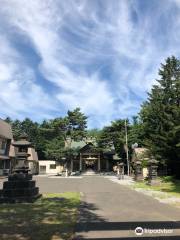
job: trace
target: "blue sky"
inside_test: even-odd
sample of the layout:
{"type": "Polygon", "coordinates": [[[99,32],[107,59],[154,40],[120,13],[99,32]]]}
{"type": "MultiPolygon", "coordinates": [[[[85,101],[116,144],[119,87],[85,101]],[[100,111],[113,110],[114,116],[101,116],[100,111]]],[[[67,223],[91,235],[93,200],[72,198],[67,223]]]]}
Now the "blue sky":
{"type": "Polygon", "coordinates": [[[0,106],[2,118],[9,116],[14,119],[22,119],[28,117],[36,121],[62,116],[69,110],[79,106],[85,114],[89,116],[89,127],[101,127],[108,124],[114,119],[131,117],[139,112],[141,103],[146,99],[147,93],[158,77],[157,73],[161,63],[169,56],[174,55],[179,58],[180,54],[179,40],[180,36],[180,0],[153,0],[149,1],[143,0],[86,0],[71,1],[49,0],[8,0],[0,0],[0,90],[0,106]]]}

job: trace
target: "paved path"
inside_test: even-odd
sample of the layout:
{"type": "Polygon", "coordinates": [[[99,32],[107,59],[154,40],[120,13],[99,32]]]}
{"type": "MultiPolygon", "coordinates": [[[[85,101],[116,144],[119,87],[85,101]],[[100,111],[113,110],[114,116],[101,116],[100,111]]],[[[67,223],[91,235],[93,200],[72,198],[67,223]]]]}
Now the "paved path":
{"type": "Polygon", "coordinates": [[[89,177],[84,177],[81,179],[58,179],[39,177],[37,179],[37,184],[40,186],[41,192],[54,192],[77,191],[82,193],[82,203],[80,209],[80,213],[79,222],[77,226],[76,233],[77,237],[74,239],[102,239],[112,239],[136,239],[135,236],[134,229],[138,227],[154,229],[166,229],[170,230],[173,229],[173,233],[169,234],[158,234],[158,236],[164,236],[156,238],[154,234],[143,234],[144,239],[160,239],[180,239],[180,210],[165,204],[160,203],[155,199],[132,190],[127,187],[115,183],[104,177],[96,177],[93,176],[89,177]],[[170,237],[170,235],[174,235],[174,237],[170,237]]]}
{"type": "Polygon", "coordinates": [[[143,234],[143,239],[160,239],[165,240],[176,239],[180,239],[180,210],[165,204],[160,203],[156,200],[148,196],[143,195],[143,194],[111,181],[109,179],[102,177],[96,177],[92,176],[90,177],[86,177],[74,179],[68,178],[67,179],[40,177],[35,177],[38,187],[39,185],[41,193],[51,192],[53,193],[58,192],[73,191],[82,193],[82,203],[80,209],[79,223],[77,224],[76,233],[76,239],[106,240],[125,239],[123,240],[139,239],[140,237],[136,238],[134,231],[135,227],[139,227],[153,229],[164,229],[169,230],[173,229],[173,233],[169,234],[158,234],[159,238],[154,234],[143,234]],[[169,235],[175,235],[172,237],[169,235]]]}

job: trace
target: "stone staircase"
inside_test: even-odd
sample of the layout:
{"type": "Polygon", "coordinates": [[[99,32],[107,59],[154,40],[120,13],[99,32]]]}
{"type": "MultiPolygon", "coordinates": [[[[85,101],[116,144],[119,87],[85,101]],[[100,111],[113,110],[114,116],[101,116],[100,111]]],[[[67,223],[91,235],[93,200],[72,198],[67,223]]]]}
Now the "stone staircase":
{"type": "Polygon", "coordinates": [[[93,176],[98,174],[94,171],[90,169],[91,170],[87,170],[80,175],[84,176],[93,176]]]}

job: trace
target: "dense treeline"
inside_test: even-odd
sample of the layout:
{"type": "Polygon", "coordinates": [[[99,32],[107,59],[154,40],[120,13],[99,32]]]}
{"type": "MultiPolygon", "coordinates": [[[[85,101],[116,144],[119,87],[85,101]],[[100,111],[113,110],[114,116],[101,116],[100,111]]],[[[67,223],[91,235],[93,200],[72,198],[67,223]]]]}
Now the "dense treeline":
{"type": "Polygon", "coordinates": [[[87,117],[82,113],[81,114],[80,108],[77,108],[73,111],[68,111],[67,116],[53,119],[51,120],[45,120],[41,123],[34,122],[28,118],[27,118],[22,121],[16,120],[14,121],[9,118],[4,119],[12,125],[13,135],[15,140],[19,138],[21,134],[25,132],[28,136],[30,141],[32,142],[38,153],[39,159],[53,159],[57,160],[63,157],[65,153],[64,154],[64,149],[65,141],[70,137],[75,140],[79,140],[86,136],[87,121],[87,117]]]}
{"type": "MultiPolygon", "coordinates": [[[[165,64],[161,64],[161,67],[159,71],[159,79],[157,80],[157,84],[152,86],[152,90],[148,93],[148,97],[147,101],[143,103],[140,112],[130,123],[127,118],[128,142],[129,151],[131,149],[131,145],[138,142],[138,146],[143,146],[148,148],[153,155],[161,164],[168,165],[172,170],[172,174],[178,175],[180,171],[180,61],[174,57],[166,59],[165,64]]],[[[106,148],[113,143],[116,151],[122,159],[125,159],[125,119],[121,119],[114,121],[109,125],[100,130],[97,129],[87,130],[87,117],[81,112],[80,108],[77,108],[73,111],[67,111],[67,116],[44,121],[41,123],[37,123],[27,118],[22,121],[17,120],[13,121],[9,118],[5,119],[12,125],[15,140],[22,132],[26,132],[37,150],[40,159],[60,159],[62,156],[71,154],[71,152],[65,152],[64,147],[65,141],[70,137],[75,140],[79,140],[84,137],[91,136],[96,137],[98,143],[98,147],[102,149],[106,148]]],[[[71,151],[76,151],[75,149],[71,151]]]]}

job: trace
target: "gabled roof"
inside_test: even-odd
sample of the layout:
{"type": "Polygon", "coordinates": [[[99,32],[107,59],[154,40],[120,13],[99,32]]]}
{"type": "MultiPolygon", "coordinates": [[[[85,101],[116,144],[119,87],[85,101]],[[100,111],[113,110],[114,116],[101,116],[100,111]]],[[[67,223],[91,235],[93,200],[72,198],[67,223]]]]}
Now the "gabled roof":
{"type": "Polygon", "coordinates": [[[0,136],[1,136],[7,139],[12,139],[13,137],[12,132],[11,125],[1,119],[0,120],[0,136]]]}
{"type": "Polygon", "coordinates": [[[82,140],[83,141],[72,141],[71,144],[71,148],[83,148],[86,144],[86,142],[82,140]]]}
{"type": "Polygon", "coordinates": [[[94,143],[87,143],[85,146],[80,149],[80,152],[97,152],[96,148],[97,147],[92,144],[94,143]]]}

